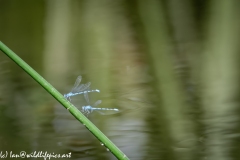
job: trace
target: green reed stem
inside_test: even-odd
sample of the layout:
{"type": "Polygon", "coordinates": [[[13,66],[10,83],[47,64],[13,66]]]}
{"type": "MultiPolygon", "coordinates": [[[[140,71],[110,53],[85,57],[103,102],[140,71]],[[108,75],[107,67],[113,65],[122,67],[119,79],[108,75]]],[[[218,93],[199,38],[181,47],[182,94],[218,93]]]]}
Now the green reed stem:
{"type": "Polygon", "coordinates": [[[80,122],[100,141],[104,144],[104,146],[108,148],[116,158],[123,160],[128,160],[128,157],[113,143],[90,121],[72,104],[67,100],[65,99],[61,93],[60,93],[49,83],[40,75],[32,68],[17,55],[10,49],[4,44],[0,41],[0,50],[4,53],[18,65],[24,70],[36,81],[49,93],[59,102],[80,122]]]}

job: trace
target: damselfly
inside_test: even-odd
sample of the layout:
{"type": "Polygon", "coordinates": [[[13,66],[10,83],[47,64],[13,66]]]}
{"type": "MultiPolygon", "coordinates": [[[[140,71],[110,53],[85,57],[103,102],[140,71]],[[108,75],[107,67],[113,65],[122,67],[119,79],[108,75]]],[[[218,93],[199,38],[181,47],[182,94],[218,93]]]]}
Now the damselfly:
{"type": "Polygon", "coordinates": [[[96,111],[103,115],[108,115],[100,111],[114,111],[118,112],[119,110],[120,109],[112,108],[94,108],[102,102],[101,100],[96,101],[94,105],[92,106],[91,106],[89,101],[88,94],[84,94],[84,96],[88,104],[89,105],[83,106],[82,107],[82,113],[88,116],[88,115],[94,111],[96,111]]]}
{"type": "Polygon", "coordinates": [[[85,94],[85,95],[90,92],[99,92],[101,91],[97,89],[93,90],[90,90],[89,88],[91,84],[89,81],[88,83],[79,85],[82,79],[82,76],[78,76],[72,89],[69,93],[65,94],[64,95],[65,98],[71,101],[70,97],[81,94],[85,94]]]}

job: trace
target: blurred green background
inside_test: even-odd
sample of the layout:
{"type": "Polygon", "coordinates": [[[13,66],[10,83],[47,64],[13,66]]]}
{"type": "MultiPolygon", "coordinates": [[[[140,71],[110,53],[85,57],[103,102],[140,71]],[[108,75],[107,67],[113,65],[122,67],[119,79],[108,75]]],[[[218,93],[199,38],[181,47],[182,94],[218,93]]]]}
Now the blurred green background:
{"type": "MultiPolygon", "coordinates": [[[[88,118],[106,135],[131,159],[139,160],[143,159],[186,160],[240,160],[240,126],[239,89],[240,73],[239,69],[240,5],[239,1],[233,0],[130,0],[47,0],[0,0],[0,40],[15,52],[63,94],[70,91],[78,75],[82,75],[83,83],[92,82],[91,89],[100,89],[102,93],[89,93],[90,103],[92,104],[99,99],[103,100],[99,107],[112,108],[118,108],[121,113],[101,115],[93,112],[88,118]]],[[[5,55],[0,52],[0,152],[11,151],[18,155],[21,150],[30,153],[37,151],[46,151],[50,153],[66,154],[71,152],[71,159],[115,159],[82,124],[77,121],[52,97],[28,75],[5,55]]],[[[81,94],[73,98],[72,103],[80,108],[87,103],[81,94]]]]}

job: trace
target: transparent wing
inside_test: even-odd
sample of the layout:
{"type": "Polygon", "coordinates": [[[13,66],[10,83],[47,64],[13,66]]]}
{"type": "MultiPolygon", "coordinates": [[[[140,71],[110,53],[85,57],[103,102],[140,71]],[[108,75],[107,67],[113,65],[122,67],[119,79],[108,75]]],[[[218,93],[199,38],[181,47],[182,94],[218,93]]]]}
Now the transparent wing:
{"type": "Polygon", "coordinates": [[[74,93],[80,92],[86,90],[90,88],[88,87],[92,84],[89,82],[85,84],[82,84],[73,90],[71,91],[74,93]]]}
{"type": "Polygon", "coordinates": [[[95,111],[102,115],[106,115],[106,114],[100,111],[97,110],[95,111]]]}
{"type": "Polygon", "coordinates": [[[80,83],[82,79],[82,76],[78,76],[73,87],[71,91],[72,92],[77,88],[80,83]]]}
{"type": "Polygon", "coordinates": [[[95,102],[94,106],[100,105],[99,104],[103,101],[99,100],[95,102]]]}
{"type": "MultiPolygon", "coordinates": [[[[89,81],[88,83],[84,84],[84,88],[83,86],[82,91],[87,90],[91,84],[89,81]]],[[[90,104],[89,97],[88,96],[88,92],[84,92],[84,96],[86,101],[87,101],[88,104],[90,104]]]]}
{"type": "Polygon", "coordinates": [[[75,88],[70,92],[75,93],[76,93],[84,90],[85,86],[86,85],[82,84],[81,85],[75,88]]]}
{"type": "Polygon", "coordinates": [[[85,86],[84,89],[84,90],[88,89],[90,87],[91,83],[92,82],[89,82],[83,85],[85,86]]]}
{"type": "Polygon", "coordinates": [[[88,92],[85,92],[84,95],[84,97],[88,104],[90,104],[89,97],[88,96],[88,92]]]}

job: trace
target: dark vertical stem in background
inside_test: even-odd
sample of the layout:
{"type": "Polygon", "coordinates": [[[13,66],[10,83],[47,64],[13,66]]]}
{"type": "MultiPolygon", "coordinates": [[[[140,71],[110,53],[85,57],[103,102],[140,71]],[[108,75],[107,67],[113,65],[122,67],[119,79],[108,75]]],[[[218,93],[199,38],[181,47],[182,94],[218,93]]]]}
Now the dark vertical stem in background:
{"type": "Polygon", "coordinates": [[[232,150],[235,138],[233,130],[239,125],[239,115],[236,111],[239,107],[239,27],[240,29],[239,4],[235,1],[231,0],[227,1],[223,0],[212,0],[209,6],[209,17],[207,27],[207,38],[203,55],[203,63],[201,72],[202,74],[202,103],[204,111],[204,119],[208,120],[203,122],[206,126],[205,135],[205,155],[208,159],[215,160],[224,160],[233,159],[229,155],[232,150]]]}
{"type": "MultiPolygon", "coordinates": [[[[88,75],[92,83],[97,85],[101,87],[100,89],[103,94],[108,97],[110,92],[112,80],[111,82],[111,62],[113,54],[113,35],[112,37],[114,31],[113,27],[114,13],[112,7],[114,7],[114,3],[109,0],[104,0],[100,2],[92,0],[89,0],[84,3],[83,19],[82,20],[83,24],[85,24],[83,28],[84,33],[83,36],[85,37],[84,48],[85,59],[84,61],[86,70],[89,74],[88,75]]],[[[104,102],[106,107],[112,106],[112,102],[104,102]]]]}
{"type": "MultiPolygon", "coordinates": [[[[194,124],[194,131],[197,137],[202,137],[198,139],[202,139],[204,134],[204,125],[202,122],[202,108],[200,102],[199,86],[200,78],[199,69],[201,61],[200,57],[201,53],[200,47],[202,46],[200,39],[201,31],[197,24],[196,17],[193,13],[198,9],[193,6],[193,1],[189,0],[184,0],[180,1],[176,0],[168,0],[167,3],[167,9],[168,17],[170,24],[171,32],[174,48],[175,53],[174,54],[176,72],[179,77],[184,88],[183,92],[185,92],[187,97],[186,101],[187,101],[189,108],[186,108],[188,115],[191,116],[191,120],[194,124]]],[[[194,146],[194,158],[195,160],[204,158],[202,152],[204,146],[201,140],[197,141],[196,139],[197,143],[195,148],[194,146]]]]}
{"type": "MultiPolygon", "coordinates": [[[[87,78],[101,90],[101,95],[105,97],[111,97],[110,96],[113,81],[111,79],[112,74],[110,73],[112,68],[111,63],[113,52],[112,48],[113,46],[113,41],[112,37],[113,33],[113,25],[112,21],[114,20],[113,7],[114,9],[114,2],[110,0],[104,0],[98,1],[92,0],[88,0],[83,3],[82,19],[82,24],[84,24],[82,27],[83,32],[82,36],[84,36],[86,40],[82,43],[84,50],[84,59],[83,63],[87,74],[87,78]]],[[[112,108],[113,104],[112,99],[108,98],[108,99],[103,100],[99,107],[103,106],[107,108],[112,108]]],[[[99,117],[97,122],[96,120],[96,125],[103,130],[106,123],[103,118],[99,117]]],[[[98,99],[99,94],[92,94],[90,101],[92,103],[98,99]]],[[[101,154],[103,153],[97,155],[99,159],[108,159],[108,154],[101,154]]],[[[99,150],[102,148],[98,147],[97,149],[99,150]]]]}
{"type": "Polygon", "coordinates": [[[158,120],[160,124],[163,119],[163,123],[162,127],[164,126],[163,132],[165,132],[164,137],[167,142],[165,142],[167,146],[168,154],[168,159],[193,159],[193,151],[192,149],[195,144],[194,140],[196,136],[192,134],[193,129],[193,125],[187,115],[182,111],[188,108],[186,102],[186,96],[179,80],[175,74],[173,67],[173,61],[171,53],[172,48],[169,38],[168,31],[165,18],[162,4],[155,0],[146,1],[142,0],[138,0],[138,7],[141,20],[143,24],[143,34],[146,40],[147,48],[149,55],[150,65],[152,65],[153,73],[156,79],[156,83],[158,95],[161,99],[161,108],[161,119],[158,120]],[[185,148],[183,147],[189,148],[183,152],[180,148],[185,148]],[[188,140],[187,144],[183,143],[188,140]]]}
{"type": "Polygon", "coordinates": [[[63,86],[67,80],[67,75],[72,72],[71,65],[69,65],[73,63],[70,58],[71,52],[70,44],[70,40],[71,26],[72,28],[71,22],[72,12],[71,3],[74,1],[56,0],[46,1],[46,5],[44,27],[45,31],[44,38],[45,45],[44,43],[43,62],[44,74],[47,79],[51,82],[52,81],[56,82],[55,87],[59,88],[63,86]],[[58,80],[61,79],[61,81],[58,80]],[[53,61],[54,58],[54,63],[53,61]]]}

